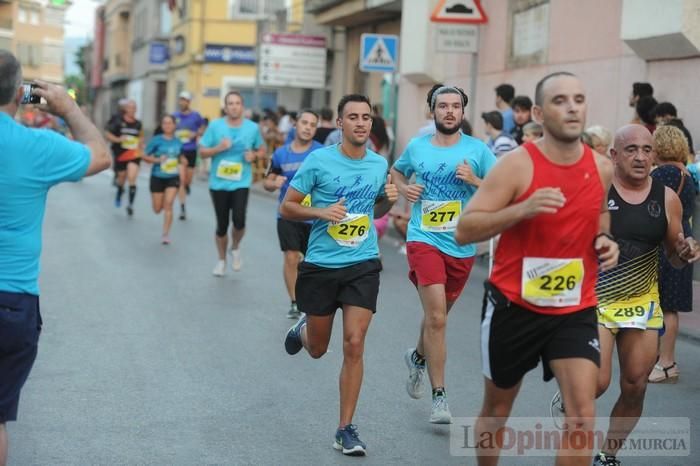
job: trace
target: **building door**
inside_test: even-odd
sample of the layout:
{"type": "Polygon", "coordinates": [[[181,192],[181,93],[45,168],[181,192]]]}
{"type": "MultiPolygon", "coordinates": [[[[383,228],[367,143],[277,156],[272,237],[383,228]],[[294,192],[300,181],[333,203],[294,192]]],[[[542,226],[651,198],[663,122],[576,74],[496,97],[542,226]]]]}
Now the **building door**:
{"type": "Polygon", "coordinates": [[[167,101],[166,103],[167,93],[167,81],[156,81],[156,100],[155,104],[156,114],[156,121],[154,122],[156,126],[160,125],[162,118],[166,113],[167,101]]]}

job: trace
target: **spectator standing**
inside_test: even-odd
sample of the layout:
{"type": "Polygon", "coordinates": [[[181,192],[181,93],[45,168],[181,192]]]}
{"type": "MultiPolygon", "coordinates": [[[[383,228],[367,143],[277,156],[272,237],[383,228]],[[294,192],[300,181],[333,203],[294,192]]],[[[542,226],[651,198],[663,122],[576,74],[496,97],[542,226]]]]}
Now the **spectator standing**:
{"type": "Polygon", "coordinates": [[[513,115],[515,126],[511,134],[517,143],[519,145],[523,143],[523,127],[528,123],[532,121],[531,115],[532,103],[531,99],[527,96],[516,96],[512,102],[513,115]]]}
{"type": "Polygon", "coordinates": [[[66,181],[76,181],[110,167],[110,157],[107,146],[99,131],[86,117],[64,89],[58,86],[38,81],[33,93],[45,100],[50,111],[65,120],[75,140],[71,141],[59,134],[51,131],[26,128],[14,120],[23,97],[21,65],[12,53],[0,50],[0,167],[0,246],[0,311],[0,465],[6,465],[8,446],[6,423],[17,419],[20,392],[30,372],[36,356],[42,321],[39,309],[39,290],[38,286],[39,264],[42,241],[42,226],[48,192],[51,187],[66,181]]]}
{"type": "MultiPolygon", "coordinates": [[[[678,380],[680,373],[675,357],[675,343],[679,326],[678,312],[691,312],[693,291],[692,286],[693,265],[689,264],[678,270],[672,266],[664,253],[660,250],[659,279],[659,287],[660,303],[663,314],[665,332],[660,339],[659,358],[647,380],[652,383],[674,383],[678,380]]],[[[660,126],[653,135],[658,167],[651,172],[651,177],[660,180],[679,196],[683,209],[681,223],[684,237],[692,236],[692,218],[696,189],[686,168],[689,152],[686,139],[680,129],[670,126],[660,126]]]]}
{"type": "Polygon", "coordinates": [[[496,96],[495,102],[496,106],[503,116],[503,131],[509,135],[513,132],[515,125],[513,110],[511,107],[511,103],[515,95],[515,90],[513,86],[509,84],[502,84],[495,88],[496,96]]]}
{"type": "Polygon", "coordinates": [[[509,133],[505,131],[502,114],[497,111],[488,112],[482,113],[482,118],[486,126],[486,132],[489,137],[487,143],[487,145],[494,155],[498,157],[509,151],[513,150],[518,146],[515,140],[511,137],[509,133]]]}
{"type": "Polygon", "coordinates": [[[314,140],[323,144],[330,133],[335,129],[335,125],[333,121],[333,110],[327,107],[320,110],[320,122],[316,132],[314,136],[314,140]]]}

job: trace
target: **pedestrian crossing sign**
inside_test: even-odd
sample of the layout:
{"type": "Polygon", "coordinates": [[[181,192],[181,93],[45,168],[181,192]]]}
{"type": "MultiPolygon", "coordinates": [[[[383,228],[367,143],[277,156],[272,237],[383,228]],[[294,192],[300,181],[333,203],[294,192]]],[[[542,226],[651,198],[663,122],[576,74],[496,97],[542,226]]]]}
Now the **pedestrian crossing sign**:
{"type": "Polygon", "coordinates": [[[398,36],[394,35],[374,34],[366,33],[361,35],[361,51],[360,70],[367,72],[393,72],[397,70],[398,54],[398,36]]]}

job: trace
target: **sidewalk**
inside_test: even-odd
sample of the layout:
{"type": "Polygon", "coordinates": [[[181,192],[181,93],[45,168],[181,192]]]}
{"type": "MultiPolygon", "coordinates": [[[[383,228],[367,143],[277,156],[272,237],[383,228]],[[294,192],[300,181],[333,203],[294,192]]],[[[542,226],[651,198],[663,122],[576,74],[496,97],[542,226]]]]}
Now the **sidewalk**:
{"type": "Polygon", "coordinates": [[[700,343],[700,281],[693,281],[693,312],[687,313],[679,313],[680,317],[679,330],[679,336],[694,340],[698,343],[700,343]]]}

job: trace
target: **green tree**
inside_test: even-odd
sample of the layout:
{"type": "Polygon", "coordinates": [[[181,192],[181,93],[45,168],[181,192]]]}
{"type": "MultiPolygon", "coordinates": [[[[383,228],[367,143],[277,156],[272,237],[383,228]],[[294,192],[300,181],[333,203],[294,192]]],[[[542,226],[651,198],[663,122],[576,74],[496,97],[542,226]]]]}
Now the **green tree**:
{"type": "Polygon", "coordinates": [[[74,58],[74,62],[80,70],[80,75],[69,75],[65,77],[64,82],[67,89],[72,89],[75,93],[76,100],[79,105],[83,105],[87,103],[88,97],[88,90],[86,82],[88,74],[87,65],[85,58],[86,50],[90,48],[90,44],[83,45],[75,53],[74,58]]]}
{"type": "Polygon", "coordinates": [[[87,104],[87,88],[84,77],[79,75],[70,75],[65,78],[64,82],[67,89],[75,91],[76,102],[80,105],[87,104]]]}

